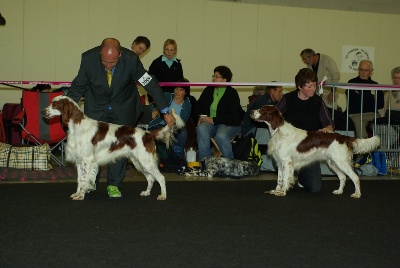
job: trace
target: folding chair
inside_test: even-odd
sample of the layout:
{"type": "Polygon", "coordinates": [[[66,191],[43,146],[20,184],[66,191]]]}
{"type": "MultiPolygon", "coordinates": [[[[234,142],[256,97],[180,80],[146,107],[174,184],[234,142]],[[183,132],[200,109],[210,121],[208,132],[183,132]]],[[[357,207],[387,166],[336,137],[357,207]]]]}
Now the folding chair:
{"type": "Polygon", "coordinates": [[[4,143],[6,142],[6,138],[3,122],[2,117],[2,113],[0,110],[0,142],[4,143]]]}
{"type": "Polygon", "coordinates": [[[51,159],[61,166],[65,166],[64,157],[64,142],[66,139],[66,133],[63,128],[60,117],[49,119],[44,118],[41,111],[48,106],[54,97],[65,94],[62,92],[41,92],[24,90],[22,94],[22,99],[23,111],[18,114],[13,120],[13,124],[19,124],[22,129],[22,136],[23,142],[29,143],[33,143],[36,145],[49,144],[51,148],[51,159]],[[61,154],[60,159],[55,155],[55,150],[60,150],[61,154]]]}
{"type": "Polygon", "coordinates": [[[211,141],[214,147],[214,151],[212,153],[213,156],[216,157],[221,157],[222,155],[222,153],[219,148],[214,138],[210,138],[211,141]]]}
{"type": "MultiPolygon", "coordinates": [[[[223,156],[221,151],[220,151],[219,147],[216,142],[214,138],[212,136],[210,139],[212,143],[213,147],[212,156],[215,157],[219,157],[223,156]]],[[[234,138],[241,137],[240,133],[238,134],[234,137],[231,139],[231,143],[236,139],[234,138]]]]}

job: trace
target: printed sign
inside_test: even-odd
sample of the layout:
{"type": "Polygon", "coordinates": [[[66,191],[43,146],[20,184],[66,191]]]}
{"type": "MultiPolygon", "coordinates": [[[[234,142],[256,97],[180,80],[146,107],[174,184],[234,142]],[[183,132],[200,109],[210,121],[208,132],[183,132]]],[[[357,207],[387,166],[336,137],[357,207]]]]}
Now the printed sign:
{"type": "Polygon", "coordinates": [[[344,73],[357,73],[358,71],[358,66],[360,61],[363,60],[369,60],[373,62],[374,62],[374,47],[352,46],[344,45],[342,48],[342,57],[341,72],[344,73]]]}
{"type": "Polygon", "coordinates": [[[142,86],[146,86],[152,79],[152,77],[146,72],[138,81],[142,86]]]}

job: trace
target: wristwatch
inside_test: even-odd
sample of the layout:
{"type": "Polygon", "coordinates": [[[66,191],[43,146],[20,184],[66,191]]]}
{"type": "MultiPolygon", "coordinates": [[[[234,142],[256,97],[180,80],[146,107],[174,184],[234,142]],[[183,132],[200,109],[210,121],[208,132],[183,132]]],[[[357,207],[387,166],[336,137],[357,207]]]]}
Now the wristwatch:
{"type": "Polygon", "coordinates": [[[162,112],[160,113],[164,116],[168,114],[170,114],[170,112],[168,111],[166,112],[162,112]]]}

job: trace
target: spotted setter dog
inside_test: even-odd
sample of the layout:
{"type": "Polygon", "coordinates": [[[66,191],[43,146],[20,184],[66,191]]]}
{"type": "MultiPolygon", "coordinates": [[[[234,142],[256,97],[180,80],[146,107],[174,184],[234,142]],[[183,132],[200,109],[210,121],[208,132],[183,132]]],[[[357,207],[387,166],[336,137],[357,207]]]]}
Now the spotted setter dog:
{"type": "Polygon", "coordinates": [[[157,199],[164,200],[167,198],[165,179],[158,169],[158,161],[156,151],[155,140],[161,140],[168,145],[172,143],[176,129],[184,126],[184,123],[180,117],[173,112],[177,123],[172,127],[165,126],[165,127],[151,132],[129,126],[118,125],[94,120],[85,116],[76,103],[70,98],[66,96],[58,96],[53,99],[51,104],[46,108],[42,112],[46,118],[51,118],[57,116],[62,116],[62,120],[64,124],[68,125],[68,131],[66,151],[66,160],[77,165],[78,183],[77,191],[70,196],[74,200],[84,200],[85,194],[96,189],[95,179],[98,172],[99,166],[107,164],[114,161],[119,158],[127,157],[131,160],[137,170],[142,172],[145,176],[148,182],[147,189],[141,192],[141,196],[149,196],[155,180],[160,184],[161,192],[157,199]]]}
{"type": "Polygon", "coordinates": [[[251,111],[251,118],[261,122],[265,122],[268,126],[271,134],[271,138],[268,144],[268,154],[272,156],[276,163],[278,168],[278,181],[276,189],[266,192],[279,196],[285,196],[287,191],[295,184],[294,171],[316,162],[326,161],[329,167],[338,175],[340,182],[339,188],[332,193],[342,195],[346,180],[346,174],[353,182],[355,187],[355,191],[350,197],[357,198],[361,198],[360,183],[359,177],[353,170],[351,163],[353,154],[361,154],[370,152],[380,146],[380,138],[376,136],[366,139],[360,139],[341,135],[337,133],[326,133],[315,131],[307,131],[297,128],[285,121],[279,110],[275,106],[267,105],[260,109],[251,111]]]}

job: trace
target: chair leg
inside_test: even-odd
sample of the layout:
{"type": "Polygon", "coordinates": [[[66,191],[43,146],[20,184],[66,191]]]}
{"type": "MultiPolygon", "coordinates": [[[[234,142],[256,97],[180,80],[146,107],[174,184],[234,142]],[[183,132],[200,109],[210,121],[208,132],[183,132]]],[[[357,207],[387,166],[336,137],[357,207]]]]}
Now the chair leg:
{"type": "Polygon", "coordinates": [[[64,145],[65,139],[64,139],[52,147],[51,152],[51,157],[57,164],[61,166],[65,166],[64,153],[65,155],[64,145]],[[58,158],[53,154],[53,150],[61,150],[61,160],[58,158]],[[59,146],[61,147],[58,147],[59,146]]]}
{"type": "Polygon", "coordinates": [[[221,157],[222,155],[222,153],[219,148],[214,138],[210,138],[210,139],[214,146],[216,150],[215,151],[213,155],[215,157],[221,157]]]}

